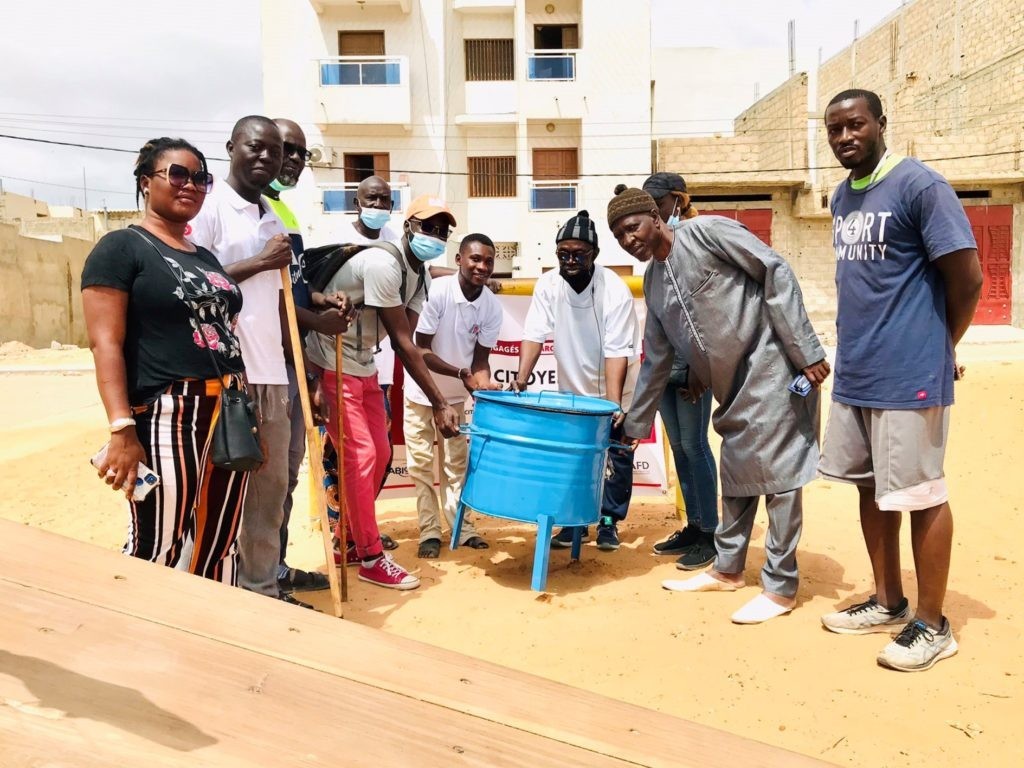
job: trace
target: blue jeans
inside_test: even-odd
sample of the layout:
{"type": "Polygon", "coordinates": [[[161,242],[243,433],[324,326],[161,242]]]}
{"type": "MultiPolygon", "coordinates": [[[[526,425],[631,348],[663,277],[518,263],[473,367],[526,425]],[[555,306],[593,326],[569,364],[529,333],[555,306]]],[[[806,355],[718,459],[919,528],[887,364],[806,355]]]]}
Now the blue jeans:
{"type": "MultiPolygon", "coordinates": [[[[605,480],[601,509],[601,516],[611,516],[616,523],[626,518],[631,499],[633,484],[633,463],[634,457],[633,452],[610,449],[608,453],[608,467],[611,471],[609,475],[605,480]]],[[[613,441],[621,439],[622,435],[622,428],[613,428],[612,435],[613,441]]]]}
{"type": "Polygon", "coordinates": [[[696,527],[705,532],[714,532],[718,524],[717,493],[717,468],[707,437],[710,418],[712,397],[710,390],[706,391],[696,403],[692,403],[680,395],[676,385],[669,385],[664,392],[659,408],[671,446],[675,467],[685,504],[688,524],[696,527]]]}

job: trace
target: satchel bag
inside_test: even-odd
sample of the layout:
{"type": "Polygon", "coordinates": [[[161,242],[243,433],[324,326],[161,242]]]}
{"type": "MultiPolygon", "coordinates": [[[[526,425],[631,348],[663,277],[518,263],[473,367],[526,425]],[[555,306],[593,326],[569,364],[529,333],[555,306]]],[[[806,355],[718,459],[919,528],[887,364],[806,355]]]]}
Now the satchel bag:
{"type": "Polygon", "coordinates": [[[252,471],[258,469],[264,463],[264,454],[261,450],[256,407],[245,390],[237,387],[233,383],[223,388],[221,394],[221,405],[212,436],[210,459],[214,466],[234,471],[252,471]]]}
{"type": "MultiPolygon", "coordinates": [[[[253,471],[260,467],[265,459],[260,443],[257,409],[245,389],[237,384],[237,377],[231,377],[230,383],[224,385],[220,395],[221,401],[211,440],[210,451],[210,461],[214,466],[233,471],[253,471]]],[[[136,229],[131,229],[157,252],[160,263],[164,264],[178,282],[183,292],[183,298],[199,328],[202,322],[188,300],[188,292],[179,275],[168,265],[156,243],[136,229]]],[[[216,357],[207,343],[206,348],[219,378],[223,382],[225,378],[216,357]]]]}

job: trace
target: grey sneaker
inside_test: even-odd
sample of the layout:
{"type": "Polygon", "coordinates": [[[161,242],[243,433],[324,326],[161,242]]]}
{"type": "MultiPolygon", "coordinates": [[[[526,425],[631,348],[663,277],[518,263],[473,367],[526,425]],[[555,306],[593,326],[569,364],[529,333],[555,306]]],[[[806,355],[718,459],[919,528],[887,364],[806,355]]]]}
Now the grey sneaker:
{"type": "Polygon", "coordinates": [[[938,661],[955,655],[958,650],[958,644],[952,635],[950,626],[947,619],[943,616],[941,629],[936,630],[918,619],[911,621],[896,638],[885,647],[877,657],[877,664],[895,670],[909,672],[923,671],[929,669],[938,661]]]}
{"type": "Polygon", "coordinates": [[[876,596],[872,595],[867,601],[853,605],[844,610],[827,614],[821,617],[822,625],[830,631],[842,634],[864,634],[880,632],[894,632],[909,620],[909,605],[907,599],[903,597],[895,609],[889,611],[877,602],[876,596]]]}

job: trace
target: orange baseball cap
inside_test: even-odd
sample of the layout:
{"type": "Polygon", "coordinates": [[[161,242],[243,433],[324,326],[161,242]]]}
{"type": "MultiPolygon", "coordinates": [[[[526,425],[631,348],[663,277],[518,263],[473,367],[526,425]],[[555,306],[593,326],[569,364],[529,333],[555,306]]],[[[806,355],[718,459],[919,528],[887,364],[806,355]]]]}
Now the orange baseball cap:
{"type": "Polygon", "coordinates": [[[413,218],[423,220],[439,214],[444,214],[452,227],[456,227],[456,219],[447,206],[444,200],[438,197],[424,194],[419,196],[412,201],[406,210],[405,215],[406,220],[413,218]]]}

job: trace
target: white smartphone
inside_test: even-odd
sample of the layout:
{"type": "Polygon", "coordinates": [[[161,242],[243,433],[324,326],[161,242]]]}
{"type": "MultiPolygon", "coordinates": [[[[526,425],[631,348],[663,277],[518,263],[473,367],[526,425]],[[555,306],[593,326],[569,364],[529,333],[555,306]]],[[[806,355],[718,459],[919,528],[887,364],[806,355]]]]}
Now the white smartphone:
{"type": "MultiPolygon", "coordinates": [[[[132,497],[134,501],[139,502],[145,499],[148,494],[159,484],[160,480],[159,476],[152,470],[140,462],[137,468],[137,474],[134,491],[132,497]]],[[[103,446],[89,461],[93,466],[98,468],[105,458],[110,443],[103,446]]]]}

